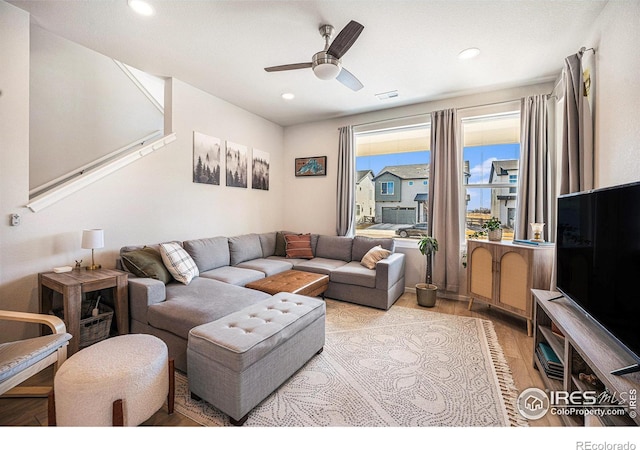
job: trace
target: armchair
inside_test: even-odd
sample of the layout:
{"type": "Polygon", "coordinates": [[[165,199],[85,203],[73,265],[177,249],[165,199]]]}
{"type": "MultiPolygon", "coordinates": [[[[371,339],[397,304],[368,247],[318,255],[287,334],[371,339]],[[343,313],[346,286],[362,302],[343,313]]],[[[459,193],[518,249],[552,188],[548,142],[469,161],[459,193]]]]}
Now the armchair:
{"type": "Polygon", "coordinates": [[[54,373],[66,359],[68,341],[72,337],[66,330],[64,322],[56,316],[43,314],[38,314],[4,310],[0,310],[0,320],[28,322],[46,325],[50,328],[53,334],[6,343],[0,343],[0,395],[15,397],[46,397],[52,392],[52,388],[32,386],[26,387],[16,387],[24,381],[48,367],[54,364],[54,373]]]}

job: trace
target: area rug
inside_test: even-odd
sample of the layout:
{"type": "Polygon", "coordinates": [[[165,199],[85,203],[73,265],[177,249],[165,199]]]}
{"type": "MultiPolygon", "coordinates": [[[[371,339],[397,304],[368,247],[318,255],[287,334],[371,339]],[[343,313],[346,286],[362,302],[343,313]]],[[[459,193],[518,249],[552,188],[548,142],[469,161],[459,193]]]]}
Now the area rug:
{"type": "MultiPolygon", "coordinates": [[[[417,308],[395,306],[386,312],[327,299],[326,340],[324,351],[313,358],[274,393],[253,410],[244,426],[273,427],[304,427],[327,426],[353,427],[492,426],[527,426],[516,411],[515,404],[517,394],[510,371],[491,322],[483,319],[450,315],[417,308]]],[[[176,411],[205,426],[226,426],[231,425],[225,415],[204,401],[195,401],[190,398],[187,379],[183,373],[176,373],[176,411]]]]}

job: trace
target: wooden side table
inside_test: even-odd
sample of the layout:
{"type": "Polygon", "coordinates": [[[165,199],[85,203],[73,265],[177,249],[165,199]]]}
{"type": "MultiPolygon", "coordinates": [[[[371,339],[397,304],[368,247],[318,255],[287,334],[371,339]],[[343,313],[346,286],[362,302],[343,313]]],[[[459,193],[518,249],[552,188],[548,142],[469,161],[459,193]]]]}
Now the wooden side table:
{"type": "Polygon", "coordinates": [[[49,313],[53,305],[53,293],[56,292],[62,295],[64,313],[63,318],[68,332],[73,336],[68,345],[68,356],[78,352],[79,346],[82,294],[112,288],[118,334],[129,334],[128,285],[128,274],[122,271],[109,269],[102,269],[92,270],[80,269],[62,273],[47,272],[39,274],[39,287],[40,313],[49,313]]]}

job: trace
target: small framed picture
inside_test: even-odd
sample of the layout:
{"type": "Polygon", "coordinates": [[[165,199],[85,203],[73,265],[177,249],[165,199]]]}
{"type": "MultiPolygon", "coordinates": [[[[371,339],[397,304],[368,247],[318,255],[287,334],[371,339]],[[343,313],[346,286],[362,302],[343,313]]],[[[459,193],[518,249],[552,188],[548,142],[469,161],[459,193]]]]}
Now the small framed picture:
{"type": "Polygon", "coordinates": [[[327,156],[320,156],[316,157],[295,158],[295,177],[314,176],[324,176],[327,174],[326,170],[327,156]]]}

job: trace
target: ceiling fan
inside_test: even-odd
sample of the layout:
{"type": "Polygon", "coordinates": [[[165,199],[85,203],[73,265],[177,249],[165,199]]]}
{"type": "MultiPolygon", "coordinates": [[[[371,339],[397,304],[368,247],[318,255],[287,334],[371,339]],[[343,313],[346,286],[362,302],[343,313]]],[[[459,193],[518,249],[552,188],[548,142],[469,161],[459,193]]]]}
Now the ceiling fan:
{"type": "Polygon", "coordinates": [[[330,25],[321,25],[319,29],[320,34],[325,40],[325,46],[324,50],[314,54],[311,62],[266,67],[264,71],[271,72],[311,68],[318,79],[327,80],[336,79],[341,83],[354,91],[357,91],[363,88],[363,84],[352,74],[349,71],[342,67],[341,58],[352,46],[364,28],[364,26],[355,21],[351,20],[338,34],[330,45],[329,43],[334,31],[334,27],[330,25]]]}

